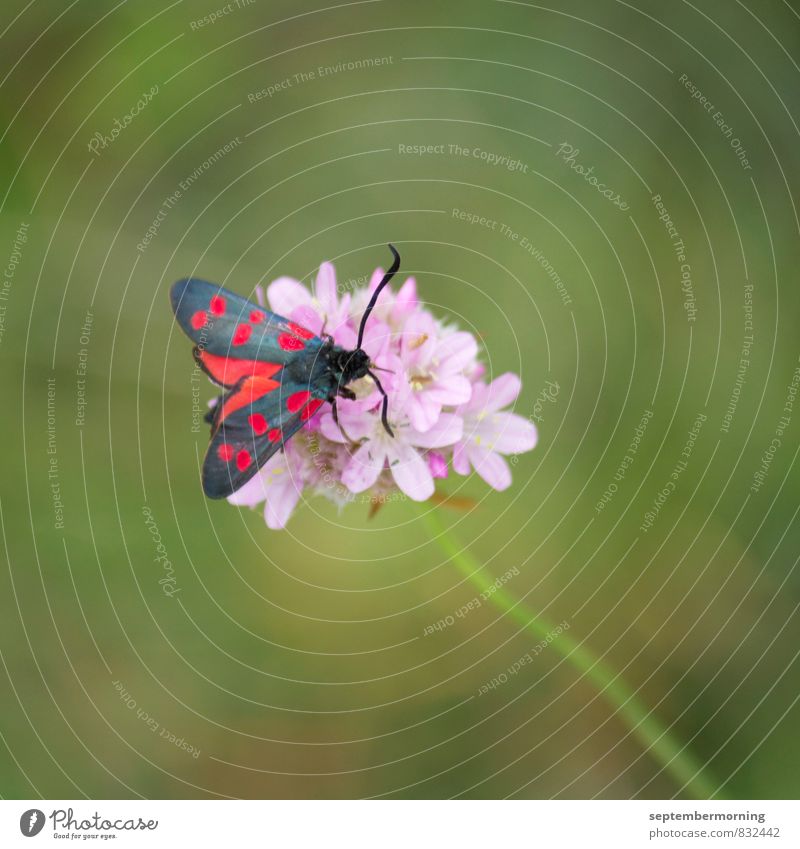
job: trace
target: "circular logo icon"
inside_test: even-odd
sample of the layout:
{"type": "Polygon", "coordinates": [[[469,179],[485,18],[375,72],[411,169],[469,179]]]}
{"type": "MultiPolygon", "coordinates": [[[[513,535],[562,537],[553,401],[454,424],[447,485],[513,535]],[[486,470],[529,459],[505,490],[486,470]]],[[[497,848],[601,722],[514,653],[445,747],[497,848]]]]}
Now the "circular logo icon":
{"type": "Polygon", "coordinates": [[[36,809],[31,809],[24,812],[20,818],[20,829],[22,834],[28,837],[36,836],[43,829],[45,822],[45,816],[42,810],[36,809]]]}

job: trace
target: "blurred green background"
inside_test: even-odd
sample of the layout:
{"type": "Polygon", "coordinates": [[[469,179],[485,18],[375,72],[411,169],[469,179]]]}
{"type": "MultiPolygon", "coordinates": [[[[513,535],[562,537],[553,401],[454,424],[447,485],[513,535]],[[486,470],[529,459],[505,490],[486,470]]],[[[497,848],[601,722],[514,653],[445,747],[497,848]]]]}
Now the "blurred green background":
{"type": "Polygon", "coordinates": [[[191,346],[174,328],[166,294],[173,280],[193,273],[248,294],[284,273],[307,281],[327,258],[345,285],[385,263],[391,240],[433,311],[480,335],[489,372],[522,375],[518,413],[538,418],[540,445],[515,463],[512,489],[494,494],[477,478],[442,480],[441,492],[476,499],[471,510],[431,507],[492,578],[518,567],[505,589],[529,614],[569,624],[569,635],[616,670],[722,796],[793,797],[798,794],[798,543],[800,408],[789,395],[798,364],[798,3],[745,2],[402,2],[98,2],[7,4],[2,42],[2,279],[0,351],[7,426],[2,481],[0,791],[4,797],[692,797],[590,680],[555,650],[545,650],[505,685],[477,694],[538,641],[516,618],[488,603],[433,635],[424,631],[476,596],[409,502],[389,503],[371,520],[365,503],[339,511],[321,498],[303,502],[285,532],[268,531],[260,514],[203,499],[197,473],[208,435],[192,432],[191,346]],[[152,511],[180,592],[166,596],[143,508],[152,511]],[[653,413],[626,472],[615,481],[642,417],[653,413]],[[706,417],[676,481],[672,477],[699,414],[706,417]],[[676,484],[648,526],[646,515],[671,480],[676,484]],[[615,205],[587,177],[594,176],[620,198],[615,205]]]}

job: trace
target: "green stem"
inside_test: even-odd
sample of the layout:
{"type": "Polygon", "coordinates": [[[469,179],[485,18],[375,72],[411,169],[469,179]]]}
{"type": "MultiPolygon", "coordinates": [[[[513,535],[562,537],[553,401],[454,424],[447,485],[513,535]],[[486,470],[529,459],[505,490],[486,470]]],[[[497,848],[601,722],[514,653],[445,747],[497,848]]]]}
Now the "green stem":
{"type": "Polygon", "coordinates": [[[564,631],[557,634],[554,626],[513,599],[502,587],[496,588],[493,578],[474,556],[457,542],[442,522],[436,510],[429,507],[422,512],[422,517],[434,538],[463,575],[499,609],[509,615],[539,639],[550,637],[552,647],[581,674],[587,677],[611,706],[618,717],[666,772],[673,777],[680,787],[700,799],[721,798],[718,786],[703,773],[703,766],[686,747],[682,745],[636,695],[632,688],[610,665],[564,631]]]}

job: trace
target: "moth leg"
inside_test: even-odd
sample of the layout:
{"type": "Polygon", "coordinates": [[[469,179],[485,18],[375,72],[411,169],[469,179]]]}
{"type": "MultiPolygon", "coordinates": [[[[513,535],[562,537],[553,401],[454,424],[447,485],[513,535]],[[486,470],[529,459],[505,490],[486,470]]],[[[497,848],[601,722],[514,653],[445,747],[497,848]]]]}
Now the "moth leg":
{"type": "Polygon", "coordinates": [[[346,387],[339,387],[338,395],[346,399],[351,400],[356,400],[356,394],[351,390],[346,387]]]}
{"type": "Polygon", "coordinates": [[[394,438],[394,434],[388,422],[388,397],[379,380],[371,370],[366,373],[371,377],[382,396],[382,405],[381,420],[384,428],[389,435],[394,438]]]}
{"type": "Polygon", "coordinates": [[[331,405],[332,418],[336,424],[345,440],[348,442],[354,442],[345,431],[342,426],[338,417],[338,410],[336,402],[336,396],[332,396],[327,399],[331,405]]]}

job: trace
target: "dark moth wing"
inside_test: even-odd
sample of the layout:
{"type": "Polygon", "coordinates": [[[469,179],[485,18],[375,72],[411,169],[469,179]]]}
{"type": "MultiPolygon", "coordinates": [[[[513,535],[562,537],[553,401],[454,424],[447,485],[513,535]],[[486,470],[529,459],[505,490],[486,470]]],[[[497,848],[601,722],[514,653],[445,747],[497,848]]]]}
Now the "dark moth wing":
{"type": "Polygon", "coordinates": [[[280,365],[290,362],[299,351],[307,350],[312,339],[318,348],[321,342],[312,332],[255,304],[231,291],[212,283],[194,277],[177,281],[171,289],[171,302],[177,320],[184,331],[201,349],[213,355],[252,360],[266,360],[280,365]]]}
{"type": "Polygon", "coordinates": [[[315,397],[309,389],[288,380],[271,391],[251,401],[245,389],[235,389],[223,397],[218,404],[223,414],[221,418],[215,414],[211,441],[204,460],[202,478],[204,491],[209,498],[223,498],[238,490],[265,464],[320,407],[325,398],[315,397]]]}
{"type": "Polygon", "coordinates": [[[195,343],[194,356],[199,366],[217,383],[230,391],[221,397],[213,412],[211,440],[204,461],[202,478],[204,491],[211,498],[227,497],[247,482],[318,409],[331,391],[319,355],[323,341],[307,330],[219,286],[197,279],[184,279],[173,285],[171,292],[172,305],[179,324],[195,343]]]}

